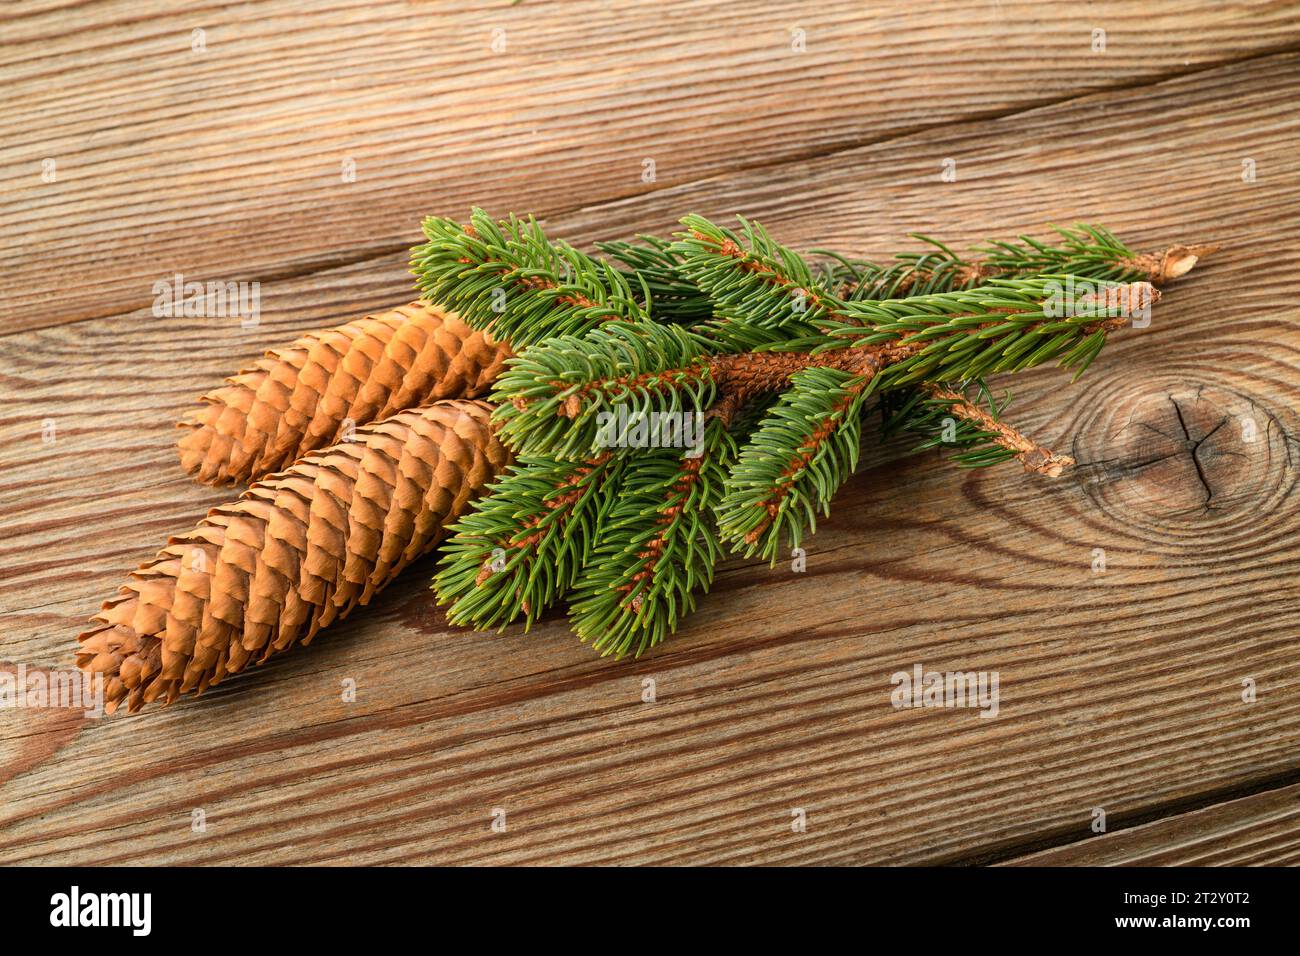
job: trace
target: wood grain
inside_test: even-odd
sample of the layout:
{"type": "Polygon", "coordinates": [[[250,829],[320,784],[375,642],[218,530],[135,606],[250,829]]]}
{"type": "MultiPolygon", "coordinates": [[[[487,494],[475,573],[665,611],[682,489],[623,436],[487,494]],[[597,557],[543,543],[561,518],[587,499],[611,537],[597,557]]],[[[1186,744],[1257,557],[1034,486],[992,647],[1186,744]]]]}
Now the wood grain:
{"type": "Polygon", "coordinates": [[[1082,5],[1018,2],[863,3],[827,0],[779,16],[759,2],[449,4],[416,2],[199,2],[178,8],[121,1],[7,14],[0,49],[0,236],[0,329],[11,330],[124,313],[151,303],[153,282],[181,273],[201,281],[272,281],[404,249],[412,243],[424,214],[461,215],[472,204],[549,216],[751,168],[828,154],[954,120],[1000,115],[1102,89],[1120,88],[1297,45],[1292,3],[1108,3],[1082,5]],[[1093,31],[1105,30],[1105,52],[1094,52],[1093,31]],[[45,160],[55,161],[55,182],[42,180],[45,160]],[[344,182],[343,162],[353,162],[356,181],[344,182]],[[654,161],[654,182],[644,182],[646,161],[654,161]]]}
{"type": "Polygon", "coordinates": [[[1296,865],[1300,860],[1297,836],[1300,832],[1300,785],[1291,785],[1220,803],[1066,846],[1018,858],[1007,865],[1028,866],[1077,865],[1139,866],[1199,866],[1296,865]]]}
{"type": "MultiPolygon", "coordinates": [[[[1102,220],[1140,246],[1215,239],[1226,247],[1165,297],[1148,328],[1118,336],[1075,387],[1048,370],[1017,377],[1015,422],[1080,459],[1079,469],[1055,482],[1004,469],[960,473],[936,457],[874,447],[809,546],[807,573],[731,561],[700,611],[670,643],[636,663],[599,661],[553,616],[533,633],[479,634],[447,627],[427,590],[428,562],[314,645],[175,707],[97,722],[54,711],[0,711],[0,861],[19,863],[755,863],[980,862],[1023,858],[1028,850],[1150,856],[1287,863],[1294,855],[1290,815],[1267,802],[1193,818],[1189,805],[1264,790],[1300,770],[1300,668],[1293,649],[1300,613],[1297,477],[1300,317],[1292,296],[1300,255],[1285,235],[1298,214],[1300,56],[1281,52],[1156,81],[1133,62],[1097,84],[1112,89],[987,119],[978,85],[945,107],[966,120],[937,129],[895,118],[861,144],[845,125],[814,154],[782,154],[770,103],[745,114],[733,101],[713,102],[728,123],[753,122],[762,166],[702,158],[691,180],[595,197],[606,171],[589,168],[593,201],[547,205],[551,230],[580,242],[667,227],[683,212],[757,215],[784,241],[882,255],[916,229],[963,244],[1073,219],[1102,220]],[[929,669],[998,671],[1002,697],[996,720],[962,709],[895,710],[890,675],[919,663],[929,669]],[[1098,806],[1119,832],[1086,840],[1098,806]],[[941,158],[958,159],[958,182],[939,182],[941,158]],[[1241,837],[1232,820],[1261,826],[1259,841],[1241,837]],[[1222,818],[1194,845],[1188,826],[1222,818]],[[343,678],[357,680],[359,700],[341,701],[343,678]],[[489,829],[494,809],[506,810],[506,833],[489,829]],[[806,811],[807,832],[791,831],[794,809],[806,811]],[[192,810],[205,810],[206,832],[191,830],[192,810]],[[1253,704],[1240,697],[1245,678],[1259,689],[1253,704]]],[[[406,229],[359,205],[320,235],[300,228],[324,209],[282,190],[263,198],[293,208],[300,234],[210,247],[229,277],[301,254],[300,266],[263,281],[262,324],[250,330],[229,319],[157,319],[134,293],[110,292],[103,317],[73,323],[27,312],[0,342],[0,660],[66,668],[80,623],[139,560],[226,495],[186,483],[174,461],[172,422],[200,390],[266,346],[407,298],[403,251],[366,241],[406,229]],[[349,228],[359,262],[321,257],[349,228]]],[[[57,316],[78,317],[80,290],[39,291],[56,276],[57,258],[8,275],[26,301],[57,301],[57,316]]],[[[698,144],[631,92],[651,135],[685,156],[698,144]]],[[[106,287],[126,290],[149,269],[124,247],[104,261],[106,287]]],[[[155,241],[184,257],[206,248],[164,207],[155,241]]],[[[948,76],[918,70],[904,86],[914,111],[948,76]]],[[[492,187],[520,210],[547,190],[518,178],[492,187]]],[[[845,85],[874,76],[849,45],[836,47],[845,85]]],[[[704,19],[696,43],[723,59],[735,40],[704,19]]],[[[260,238],[263,212],[250,205],[229,221],[260,238]]],[[[465,126],[480,130],[510,118],[497,102],[465,126]]],[[[129,246],[130,214],[95,224],[129,246]]],[[[394,127],[429,149],[429,133],[409,114],[394,127]]],[[[1250,52],[1222,39],[1203,56],[1231,61],[1250,52]]],[[[433,194],[390,184],[397,202],[426,203],[433,194]]],[[[464,185],[443,194],[457,209],[476,199],[464,185]]],[[[1284,8],[1260,6],[1261,38],[1284,8]]],[[[511,158],[497,145],[481,161],[502,169],[511,158]]],[[[1202,34],[1234,21],[1201,14],[1202,34]]],[[[237,179],[231,159],[212,154],[213,167],[237,179]]],[[[607,104],[581,122],[622,115],[607,104]]]]}

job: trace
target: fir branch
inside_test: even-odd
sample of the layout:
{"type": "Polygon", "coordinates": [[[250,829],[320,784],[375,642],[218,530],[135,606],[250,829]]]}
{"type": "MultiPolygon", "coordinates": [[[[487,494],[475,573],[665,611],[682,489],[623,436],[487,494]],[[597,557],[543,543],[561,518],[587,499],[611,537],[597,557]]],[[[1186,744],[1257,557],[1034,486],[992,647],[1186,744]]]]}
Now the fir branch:
{"type": "MultiPolygon", "coordinates": [[[[1026,471],[1056,477],[1075,463],[1073,458],[1055,453],[1040,445],[999,419],[1000,408],[992,412],[971,401],[963,392],[929,383],[926,387],[932,399],[948,404],[948,411],[972,426],[995,447],[1005,450],[1022,463],[1026,471]]],[[[979,461],[968,454],[965,464],[974,464],[979,461]]]]}
{"type": "Polygon", "coordinates": [[[1107,332],[1128,322],[1128,311],[1148,307],[1156,295],[1150,285],[1084,284],[1076,296],[1072,279],[1050,277],[1032,280],[998,280],[974,290],[886,301],[844,303],[847,323],[828,323],[827,344],[809,352],[780,351],[711,355],[696,335],[682,329],[645,323],[613,323],[579,338],[562,337],[544,342],[512,360],[493,395],[501,404],[495,416],[507,441],[520,452],[578,459],[621,442],[622,434],[607,427],[622,410],[621,421],[638,422],[656,414],[704,412],[721,393],[734,411],[752,396],[779,389],[803,368],[826,367],[857,374],[883,367],[881,381],[871,383],[875,392],[921,381],[964,382],[993,372],[1024,369],[1054,358],[1081,373],[1104,344],[1107,332]]]}
{"type": "Polygon", "coordinates": [[[495,418],[506,441],[524,453],[536,451],[562,457],[584,457],[603,448],[625,444],[623,434],[610,422],[643,420],[653,414],[703,412],[716,395],[703,343],[681,327],[619,322],[589,332],[583,337],[563,336],[547,340],[509,361],[507,371],[499,378],[492,398],[500,403],[495,418]]]}
{"type": "MultiPolygon", "coordinates": [[[[935,247],[931,252],[900,254],[891,265],[882,267],[870,262],[849,260],[832,253],[821,253],[831,258],[823,282],[849,300],[863,301],[893,298],[906,293],[935,293],[967,289],[990,277],[1025,278],[1044,273],[1069,273],[1082,278],[1117,281],[1149,280],[1156,284],[1181,276],[1195,264],[1197,256],[1214,251],[1214,246],[1174,246],[1162,253],[1136,254],[1104,227],[1079,224],[1073,230],[1057,229],[1065,243],[1056,247],[1027,236],[1019,236],[1019,242],[988,242],[983,250],[989,258],[964,261],[943,244],[919,235],[913,236],[935,247]]],[[[913,387],[882,400],[883,435],[902,429],[925,432],[935,406],[926,392],[913,387]],[[917,416],[915,423],[904,420],[910,413],[917,416]]],[[[1000,454],[996,445],[954,456],[960,465],[992,464],[1014,457],[1014,453],[1000,454]]],[[[980,435],[977,429],[966,427],[961,433],[967,438],[980,435]]],[[[989,395],[989,408],[996,408],[989,395]]]]}
{"type": "Polygon", "coordinates": [[[970,290],[998,279],[1022,279],[1043,275],[1072,275],[1106,282],[1148,280],[1158,283],[1182,275],[1215,246],[1174,246],[1162,253],[1136,254],[1103,227],[1080,225],[1073,230],[1057,229],[1064,242],[1055,247],[1023,235],[1018,242],[993,242],[983,250],[987,258],[964,260],[940,242],[916,235],[934,248],[921,253],[904,253],[886,267],[821,251],[835,263],[816,273],[801,256],[773,240],[761,225],[741,219],[740,234],[693,215],[681,220],[686,229],[675,247],[682,257],[681,272],[714,298],[718,318],[701,326],[701,333],[726,351],[783,350],[801,351],[825,346],[829,329],[868,322],[875,313],[854,309],[851,304],[970,290]]]}
{"type": "Polygon", "coordinates": [[[601,521],[601,539],[570,599],[571,621],[576,634],[604,655],[640,654],[674,632],[681,618],[694,610],[697,592],[708,590],[723,550],[713,524],[712,509],[720,499],[725,478],[737,449],[722,419],[714,418],[707,422],[699,449],[650,449],[631,456],[612,511],[601,521]]]}
{"type": "Polygon", "coordinates": [[[828,514],[832,496],[856,467],[860,445],[861,406],[873,374],[856,374],[832,368],[808,368],[793,375],[788,388],[741,451],[736,465],[725,483],[722,500],[716,508],[721,538],[750,557],[756,553],[775,564],[783,537],[797,548],[805,532],[814,532],[817,512],[828,514]]]}
{"type": "Polygon", "coordinates": [[[1104,345],[1107,333],[1123,326],[1158,300],[1158,292],[1148,283],[1077,282],[1071,276],[1048,276],[1025,280],[995,280],[971,290],[875,302],[845,303],[846,321],[829,333],[852,348],[886,344],[913,350],[907,357],[885,369],[877,391],[919,381],[962,382],[1005,371],[1020,371],[1057,358],[1061,367],[1076,370],[1076,380],[1104,345]]]}
{"type": "MultiPolygon", "coordinates": [[[[1000,280],[972,291],[851,305],[851,311],[866,312],[861,326],[844,326],[856,339],[848,349],[746,356],[723,356],[713,361],[763,358],[792,365],[804,361],[809,367],[790,376],[790,387],[741,454],[719,509],[719,526],[726,541],[749,556],[757,553],[775,563],[783,537],[797,547],[804,533],[814,531],[817,512],[827,513],[834,494],[856,467],[863,402],[870,395],[924,381],[928,388],[945,381],[966,382],[1006,362],[1019,369],[1055,358],[1082,371],[1104,343],[1108,332],[1125,324],[1133,312],[1150,306],[1155,291],[1148,283],[1085,285],[1074,295],[1072,283],[1043,280],[1000,280]]],[[[970,451],[967,462],[1003,460],[1014,455],[1047,474],[1066,463],[963,400],[947,402],[952,413],[967,416],[996,448],[970,451]]]]}
{"type": "Polygon", "coordinates": [[[1083,278],[1120,282],[1147,281],[1158,286],[1185,275],[1200,258],[1218,249],[1217,245],[1176,245],[1159,252],[1136,253],[1105,227],[1080,223],[1071,229],[1053,227],[1062,240],[1057,246],[1022,234],[1017,241],[988,241],[975,251],[983,255],[964,260],[943,243],[919,234],[910,235],[933,248],[919,253],[900,253],[888,265],[850,259],[826,250],[814,250],[809,254],[826,257],[819,279],[824,287],[834,291],[840,298],[852,300],[877,300],[968,289],[994,278],[1027,278],[1047,274],[1070,274],[1083,278]]]}
{"type": "Polygon", "coordinates": [[[489,331],[519,349],[548,337],[581,333],[608,321],[640,320],[647,317],[626,277],[607,262],[593,259],[564,242],[549,240],[535,220],[510,219],[498,222],[476,207],[465,227],[448,218],[428,217],[423,224],[427,242],[412,249],[411,267],[423,296],[455,311],[473,328],[489,331]]]}
{"type": "Polygon", "coordinates": [[[1176,245],[1160,252],[1136,253],[1105,227],[1079,223],[1072,229],[1053,227],[1062,239],[1057,246],[1023,235],[1018,242],[1000,241],[987,243],[980,251],[987,255],[984,264],[1001,276],[1058,273],[1112,281],[1146,281],[1158,286],[1181,277],[1193,268],[1199,259],[1217,250],[1217,245],[1176,245]]]}
{"type": "Polygon", "coordinates": [[[908,391],[908,401],[894,409],[885,422],[886,433],[904,430],[928,436],[915,450],[919,451],[937,447],[966,449],[951,459],[962,467],[985,467],[1015,458],[1021,461],[1027,471],[1057,477],[1075,462],[1070,456],[1059,455],[1040,445],[1000,419],[1010,400],[1009,394],[1000,402],[996,401],[982,380],[975,383],[978,397],[970,399],[966,391],[930,384],[908,391]]]}
{"type": "Polygon", "coordinates": [[[649,300],[643,303],[657,322],[686,325],[694,325],[712,318],[713,306],[710,297],[684,274],[682,257],[671,241],[651,235],[639,235],[636,242],[618,241],[597,242],[595,247],[627,267],[623,274],[633,288],[644,287],[649,300]]]}
{"type": "Polygon", "coordinates": [[[754,335],[765,336],[773,347],[795,339],[807,342],[818,342],[821,320],[836,311],[837,301],[817,282],[807,262],[795,252],[775,242],[761,225],[741,219],[741,235],[693,214],[680,220],[685,228],[674,248],[681,258],[680,272],[711,297],[718,320],[708,324],[704,334],[734,350],[756,348],[754,335]]]}
{"type": "Polygon", "coordinates": [[[830,257],[824,266],[820,282],[844,300],[877,300],[952,291],[973,286],[994,275],[1021,274],[1017,271],[1003,273],[984,264],[963,260],[944,244],[919,234],[911,234],[915,238],[930,245],[933,249],[918,253],[899,253],[890,263],[883,265],[863,260],[851,260],[825,250],[812,250],[809,255],[830,257]]]}
{"type": "Polygon", "coordinates": [[[521,456],[454,527],[433,583],[440,603],[452,603],[447,615],[450,623],[480,628],[503,627],[523,615],[526,631],[551,604],[571,588],[598,541],[602,517],[618,500],[609,492],[616,487],[624,463],[608,452],[585,461],[566,461],[544,456],[521,456]]]}

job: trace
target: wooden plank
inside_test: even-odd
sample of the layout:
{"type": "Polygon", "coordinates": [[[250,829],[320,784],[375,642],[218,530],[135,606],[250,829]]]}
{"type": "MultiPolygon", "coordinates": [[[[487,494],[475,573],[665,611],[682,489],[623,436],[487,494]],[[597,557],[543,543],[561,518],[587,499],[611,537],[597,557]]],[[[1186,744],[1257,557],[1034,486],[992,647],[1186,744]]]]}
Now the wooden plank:
{"type": "Polygon", "coordinates": [[[1295,866],[1300,860],[1300,785],[1290,785],[1227,801],[1065,846],[1020,857],[1005,864],[1015,866],[1295,866]]]}
{"type": "MultiPolygon", "coordinates": [[[[700,613],[668,645],[636,663],[595,660],[554,618],[527,637],[448,630],[418,570],[312,647],[178,707],[97,722],[21,710],[1,714],[0,860],[11,862],[918,862],[968,859],[1086,832],[1095,806],[1118,818],[1296,770],[1300,674],[1292,649],[1297,622],[1296,370],[1300,315],[1288,297],[1300,253],[1275,238],[1297,213],[1294,98],[1300,90],[1300,58],[1283,55],[1157,85],[709,181],[555,219],[560,232],[581,238],[665,223],[684,210],[755,212],[786,240],[878,252],[909,227],[966,240],[1075,216],[1101,219],[1143,242],[1219,238],[1229,246],[1159,306],[1152,328],[1118,339],[1076,388],[1045,372],[1022,377],[1020,423],[1047,440],[1077,434],[1078,472],[1057,482],[1032,481],[1010,469],[965,475],[928,456],[898,461],[894,450],[874,451],[810,546],[807,573],[732,562],[700,613]],[[935,670],[998,671],[1002,697],[996,720],[965,710],[894,710],[889,676],[918,663],[935,670]],[[941,185],[934,157],[951,155],[968,174],[941,185]],[[358,680],[358,702],[339,700],[344,677],[358,680]],[[1256,159],[1258,180],[1241,182],[1241,157],[1256,159]],[[496,808],[508,812],[505,834],[488,828],[496,808]],[[1245,677],[1260,689],[1253,705],[1239,698],[1245,677]],[[794,809],[807,811],[807,833],[791,832],[794,809]],[[193,809],[206,810],[206,832],[191,831],[193,809]],[[656,680],[656,703],[642,703],[644,679],[656,680]],[[1106,573],[1094,573],[1095,548],[1106,550],[1106,573]]],[[[173,466],[170,423],[198,383],[293,330],[401,299],[400,255],[268,284],[261,328],[154,320],[146,311],[4,339],[5,403],[0,429],[4,656],[44,667],[67,666],[77,624],[133,563],[221,496],[185,484],[173,466]],[[54,419],[58,441],[41,445],[39,422],[54,419]]]]}
{"type": "Polygon", "coordinates": [[[875,3],[828,0],[779,18],[758,2],[578,3],[492,6],[395,2],[145,4],[121,2],[22,8],[5,16],[0,55],[0,236],[0,330],[22,329],[137,310],[154,300],[153,283],[179,272],[195,279],[269,282],[402,250],[415,241],[423,214],[461,215],[470,204],[550,215],[799,157],[813,157],[957,119],[996,115],[1092,91],[1126,86],[1296,44],[1290,4],[1065,4],[875,3]],[[1093,30],[1106,30],[1105,52],[1093,52],[1093,30]],[[355,182],[344,182],[344,161],[355,163],[355,182]],[[47,159],[55,162],[53,183],[42,179],[47,159]],[[654,161],[654,182],[643,181],[647,161],[654,161]]]}

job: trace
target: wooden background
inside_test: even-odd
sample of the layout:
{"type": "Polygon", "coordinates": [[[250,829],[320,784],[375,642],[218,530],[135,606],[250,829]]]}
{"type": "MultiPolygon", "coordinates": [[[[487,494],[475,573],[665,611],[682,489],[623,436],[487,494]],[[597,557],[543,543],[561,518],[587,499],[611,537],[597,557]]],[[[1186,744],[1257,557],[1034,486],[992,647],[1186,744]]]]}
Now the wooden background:
{"type": "Polygon", "coordinates": [[[962,245],[1079,220],[1103,221],[1139,247],[1217,240],[1225,248],[1170,291],[1149,328],[1118,336],[1077,387],[1049,369],[1020,377],[1016,421],[1081,462],[1059,481],[1025,477],[1015,466],[966,474],[935,457],[874,448],[809,547],[806,573],[731,561],[701,610],[670,643],[637,662],[600,661],[555,617],[530,636],[449,629],[427,590],[428,562],[315,644],[182,705],[94,721],[63,711],[0,711],[0,863],[1291,863],[1300,858],[1300,411],[1300,309],[1295,302],[1300,208],[1300,11],[1291,3],[1139,2],[818,2],[797,7],[742,2],[449,4],[428,2],[79,3],[33,0],[0,12],[0,662],[71,667],[75,633],[131,568],[229,494],[188,483],[175,462],[172,424],[198,393],[267,347],[410,297],[404,258],[423,214],[532,212],[576,243],[670,229],[681,213],[757,216],[784,242],[879,256],[910,247],[911,230],[962,245]],[[998,670],[1002,711],[892,709],[890,675],[919,663],[932,670],[998,670]],[[262,320],[154,318],[152,283],[180,272],[190,279],[261,282],[262,320]],[[357,680],[359,700],[342,703],[340,682],[357,680]],[[489,829],[494,808],[507,811],[506,833],[489,829]],[[957,182],[940,181],[943,160],[957,161],[957,182]],[[641,702],[643,679],[656,681],[657,702],[641,702]],[[1092,833],[1094,809],[1105,810],[1108,833],[1092,833]]]}

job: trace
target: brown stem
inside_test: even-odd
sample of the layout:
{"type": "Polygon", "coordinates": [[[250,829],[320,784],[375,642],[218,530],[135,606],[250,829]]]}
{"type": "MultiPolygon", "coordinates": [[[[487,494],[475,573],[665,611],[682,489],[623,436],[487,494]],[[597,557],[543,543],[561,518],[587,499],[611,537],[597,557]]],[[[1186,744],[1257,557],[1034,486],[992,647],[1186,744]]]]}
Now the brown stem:
{"type": "MultiPolygon", "coordinates": [[[[781,390],[792,375],[801,370],[816,367],[835,368],[856,374],[871,366],[876,356],[884,357],[888,363],[900,360],[920,350],[921,344],[907,345],[874,345],[834,350],[817,354],[805,352],[750,352],[709,356],[698,360],[688,366],[623,378],[592,382],[568,396],[558,410],[560,417],[575,418],[581,413],[586,398],[594,392],[616,388],[621,390],[654,389],[669,383],[700,382],[707,378],[715,384],[721,397],[715,406],[727,405],[712,414],[729,416],[756,395],[781,390]]],[[[528,400],[515,399],[516,407],[526,407],[528,400]]],[[[564,382],[552,383],[558,388],[566,387],[564,382]]]]}
{"type": "Polygon", "coordinates": [[[1158,253],[1146,253],[1124,260],[1122,264],[1147,276],[1147,280],[1155,285],[1161,285],[1180,278],[1192,269],[1200,259],[1216,251],[1220,248],[1217,244],[1202,244],[1198,245],[1176,245],[1158,253]]]}
{"type": "Polygon", "coordinates": [[[1058,478],[1065,468],[1075,465],[1074,458],[1057,454],[1035,442],[1011,426],[994,418],[988,411],[968,400],[964,394],[937,384],[927,383],[925,388],[932,397],[949,403],[949,410],[956,416],[974,424],[982,431],[990,433],[995,444],[1012,451],[1027,471],[1058,478]]]}
{"type": "Polygon", "coordinates": [[[873,375],[880,367],[900,361],[922,349],[921,343],[907,345],[881,344],[833,350],[821,353],[793,352],[757,352],[712,356],[704,362],[722,395],[739,407],[755,396],[783,389],[792,375],[808,368],[832,368],[851,373],[873,375]]]}

